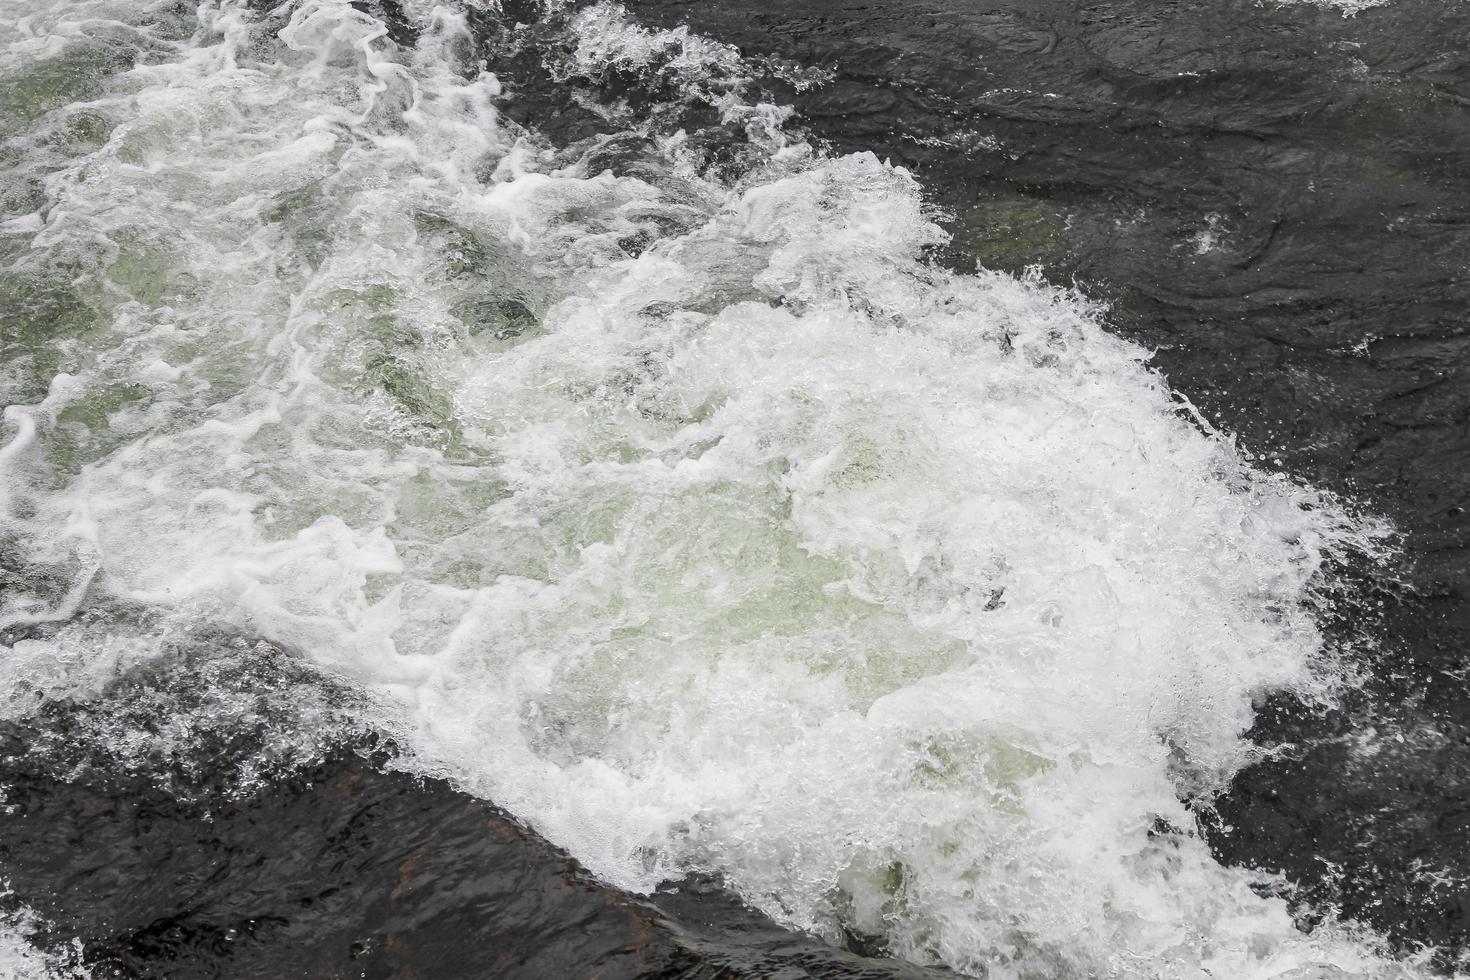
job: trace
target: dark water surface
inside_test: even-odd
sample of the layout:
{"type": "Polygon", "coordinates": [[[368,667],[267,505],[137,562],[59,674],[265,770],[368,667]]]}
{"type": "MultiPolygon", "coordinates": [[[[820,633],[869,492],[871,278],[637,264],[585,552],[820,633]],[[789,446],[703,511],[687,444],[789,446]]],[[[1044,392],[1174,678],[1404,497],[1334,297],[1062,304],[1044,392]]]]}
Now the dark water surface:
{"type": "MultiPolygon", "coordinates": [[[[1401,529],[1403,560],[1389,569],[1345,569],[1353,595],[1332,627],[1342,644],[1365,649],[1367,682],[1333,712],[1309,712],[1285,697],[1264,704],[1253,738],[1281,751],[1243,772],[1202,821],[1221,860],[1283,872],[1298,885],[1303,926],[1328,907],[1370,924],[1404,948],[1434,944],[1447,968],[1470,943],[1470,597],[1466,548],[1470,498],[1470,4],[1401,0],[1348,17],[1315,6],[1157,0],[736,3],[631,0],[629,11],[651,25],[690,27],[756,55],[831,72],[825,84],[799,87],[768,79],[771,97],[797,107],[799,124],[840,152],[871,150],[915,171],[954,237],[938,261],[1019,272],[1030,266],[1109,303],[1108,324],[1156,351],[1155,366],[1258,460],[1344,494],[1401,529]],[[1357,752],[1362,732],[1375,734],[1373,753],[1357,752]]],[[[105,977],[920,977],[940,974],[873,958],[858,936],[844,952],[783,931],[707,882],[692,881],[644,900],[615,893],[492,805],[385,768],[392,747],[352,732],[350,699],[327,694],[314,715],[260,693],[319,684],[273,652],[210,635],[148,672],[121,677],[100,704],[63,704],[0,732],[0,851],[12,896],[46,918],[43,938],[105,977]],[[106,733],[120,716],[143,728],[194,710],[193,698],[228,706],[238,724],[198,734],[188,757],[159,753],[145,771],[108,753],[106,733]],[[276,746],[270,734],[279,726],[321,733],[311,751],[276,746]]],[[[647,78],[553,79],[533,38],[545,11],[507,2],[503,16],[480,15],[475,26],[508,88],[503,110],[565,143],[600,131],[578,92],[658,102],[647,78]]],[[[409,29],[388,2],[372,8],[406,37],[409,29]]],[[[719,129],[686,106],[690,131],[719,129]]],[[[737,142],[710,152],[739,156],[737,142]]]]}

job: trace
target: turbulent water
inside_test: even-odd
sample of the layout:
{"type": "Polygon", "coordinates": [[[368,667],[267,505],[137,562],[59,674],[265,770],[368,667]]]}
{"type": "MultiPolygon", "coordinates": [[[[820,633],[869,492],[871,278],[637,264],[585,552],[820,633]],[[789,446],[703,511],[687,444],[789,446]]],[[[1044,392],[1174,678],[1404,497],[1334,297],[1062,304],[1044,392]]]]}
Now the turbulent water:
{"type": "MultiPolygon", "coordinates": [[[[615,6],[542,9],[539,27],[497,8],[408,5],[392,17],[327,0],[282,4],[2,0],[0,319],[0,534],[4,715],[23,720],[46,703],[83,700],[205,630],[271,643],[353,693],[355,724],[390,730],[407,750],[400,762],[504,806],[615,886],[641,892],[693,872],[713,875],[783,924],[970,975],[1280,978],[1413,976],[1419,968],[1330,916],[1308,933],[1292,921],[1285,882],[1214,862],[1195,817],[1259,751],[1244,737],[1261,697],[1280,690],[1323,702],[1354,679],[1345,653],[1323,640],[1338,566],[1379,560],[1388,529],[1339,500],[1253,464],[1147,367],[1147,352],[1106,332],[1100,310],[1036,277],[947,273],[927,259],[943,238],[913,177],[870,154],[833,155],[811,145],[751,85],[758,70],[817,85],[793,66],[745,64],[734,50],[687,33],[643,30],[615,6]],[[522,113],[496,62],[534,43],[557,53],[553,72],[598,123],[573,139],[522,113]]],[[[193,717],[145,730],[103,720],[90,737],[140,759],[208,724],[209,702],[193,717]]],[[[282,727],[270,758],[284,765],[321,735],[316,721],[282,727]]],[[[18,920],[6,955],[43,975],[18,920]]]]}

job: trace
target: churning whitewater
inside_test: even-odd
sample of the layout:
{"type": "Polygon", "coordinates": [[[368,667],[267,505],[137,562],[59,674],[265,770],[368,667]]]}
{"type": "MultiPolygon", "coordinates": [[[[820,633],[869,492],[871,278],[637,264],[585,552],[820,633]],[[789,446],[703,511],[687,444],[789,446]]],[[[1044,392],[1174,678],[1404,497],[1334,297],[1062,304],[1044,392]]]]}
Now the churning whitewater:
{"type": "Polygon", "coordinates": [[[1147,352],[1107,334],[1084,299],[1034,279],[945,273],[924,258],[942,237],[912,176],[870,155],[829,156],[789,130],[786,110],[752,99],[737,52],[683,32],[647,32],[610,5],[548,9],[565,37],[558,69],[569,85],[611,75],[656,78],[662,102],[603,98],[604,134],[560,147],[502,114],[511,100],[460,8],[410,4],[408,37],[344,2],[143,4],[113,0],[3,0],[3,325],[0,544],[12,580],[0,608],[5,713],[21,718],[45,698],[80,697],[194,631],[219,628],[279,645],[360,693],[360,722],[393,731],[413,765],[506,807],[613,884],[640,891],[691,872],[714,874],[772,917],[837,942],[856,936],[903,958],[987,977],[1311,978],[1413,975],[1331,916],[1309,934],[1294,925],[1280,882],[1214,863],[1185,801],[1203,807],[1257,751],[1244,737],[1258,699],[1275,690],[1323,700],[1347,680],[1320,633],[1334,562],[1376,557],[1383,530],[1290,478],[1256,469],[1146,367],[1147,352]],[[690,106],[713,116],[729,143],[713,150],[669,121],[690,106]]]}

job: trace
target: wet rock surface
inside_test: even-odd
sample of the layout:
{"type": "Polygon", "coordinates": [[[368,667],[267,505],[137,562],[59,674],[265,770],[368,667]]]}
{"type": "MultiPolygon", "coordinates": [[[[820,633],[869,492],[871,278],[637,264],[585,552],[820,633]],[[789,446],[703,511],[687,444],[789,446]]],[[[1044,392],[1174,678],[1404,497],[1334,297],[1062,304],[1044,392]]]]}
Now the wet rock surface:
{"type": "Polygon", "coordinates": [[[756,56],[775,56],[831,69],[831,83],[802,91],[773,86],[773,95],[798,106],[801,123],[840,152],[871,150],[915,171],[954,237],[942,261],[1019,271],[1031,265],[1110,304],[1109,324],[1156,351],[1155,367],[1262,462],[1351,497],[1401,530],[1404,560],[1390,568],[1354,571],[1333,630],[1364,662],[1369,681],[1333,713],[1308,712],[1280,698],[1265,704],[1254,736],[1281,754],[1243,773],[1206,823],[1222,859],[1287,872],[1309,907],[1338,906],[1403,943],[1446,946],[1445,963],[1470,941],[1470,858],[1463,846],[1470,786],[1470,697],[1466,697],[1470,487],[1470,7],[1404,0],[1346,17],[1333,8],[1236,2],[985,0],[950,2],[802,0],[781,5],[634,0],[628,7],[653,25],[686,25],[756,56]]]}

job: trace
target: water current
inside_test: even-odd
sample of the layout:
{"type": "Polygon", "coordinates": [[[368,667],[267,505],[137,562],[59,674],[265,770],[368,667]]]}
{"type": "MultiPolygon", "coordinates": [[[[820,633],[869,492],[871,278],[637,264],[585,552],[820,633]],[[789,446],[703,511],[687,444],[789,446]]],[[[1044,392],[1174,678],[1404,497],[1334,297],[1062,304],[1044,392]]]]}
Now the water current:
{"type": "MultiPolygon", "coordinates": [[[[272,689],[269,737],[235,778],[241,795],[346,729],[389,732],[403,751],[390,764],[495,802],[616,888],[640,894],[695,873],[718,881],[777,922],[828,940],[981,977],[1418,977],[1426,954],[1389,953],[1371,932],[1319,909],[1310,930],[1294,918],[1285,879],[1217,862],[1198,828],[1199,815],[1262,750],[1245,736],[1263,699],[1278,692],[1326,706],[1357,682],[1358,653],[1322,625],[1355,600],[1341,573],[1390,559],[1393,529],[1361,505],[1254,462],[1151,368],[1149,351],[1108,331],[1104,309],[1034,274],[950,272],[931,259],[947,240],[913,175],[871,153],[824,150],[761,94],[760,78],[820,86],[821,70],[754,59],[686,30],[645,29],[615,4],[535,8],[287,2],[0,1],[0,404],[1,714],[18,726],[54,705],[106,700],[118,680],[208,636],[224,659],[267,645],[322,680],[272,689]],[[591,121],[578,132],[527,111],[505,69],[534,50],[591,121]]],[[[141,769],[258,707],[219,693],[89,714],[74,735],[141,769]]],[[[17,976],[62,969],[22,941],[33,925],[21,909],[0,959],[17,976]]]]}

